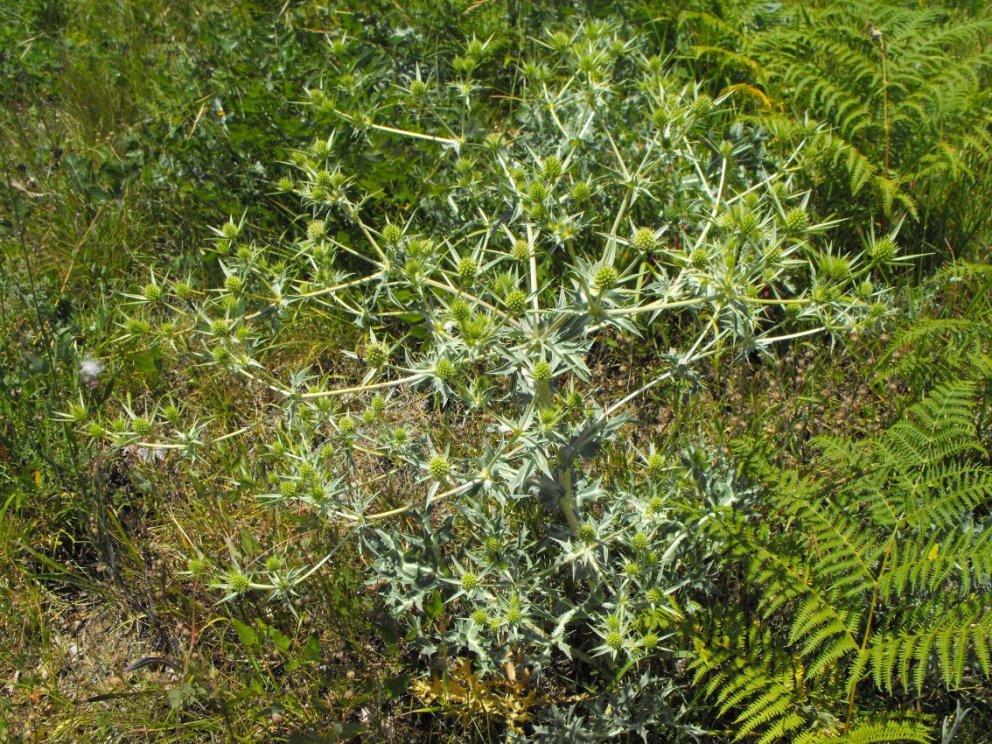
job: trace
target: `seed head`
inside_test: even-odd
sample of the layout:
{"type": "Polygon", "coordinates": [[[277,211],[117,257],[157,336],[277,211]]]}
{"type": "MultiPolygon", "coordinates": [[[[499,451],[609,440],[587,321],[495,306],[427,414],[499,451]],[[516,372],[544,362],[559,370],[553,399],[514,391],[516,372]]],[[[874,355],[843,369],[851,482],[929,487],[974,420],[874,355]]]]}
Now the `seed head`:
{"type": "Polygon", "coordinates": [[[86,357],[80,361],[79,372],[84,381],[89,382],[97,379],[104,369],[102,362],[91,357],[86,357]]]}

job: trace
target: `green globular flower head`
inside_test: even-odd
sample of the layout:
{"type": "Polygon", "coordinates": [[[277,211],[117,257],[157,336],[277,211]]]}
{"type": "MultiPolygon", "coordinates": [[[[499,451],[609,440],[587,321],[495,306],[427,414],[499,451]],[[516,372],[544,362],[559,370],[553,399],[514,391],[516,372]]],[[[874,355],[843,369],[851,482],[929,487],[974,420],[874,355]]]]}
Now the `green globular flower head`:
{"type": "Polygon", "coordinates": [[[597,536],[597,532],[595,526],[588,523],[586,523],[581,525],[578,531],[578,538],[584,542],[591,542],[595,540],[597,536]]]}
{"type": "Polygon", "coordinates": [[[440,358],[435,366],[435,374],[441,381],[449,381],[454,378],[457,372],[457,368],[454,362],[446,358],[440,358]]]}
{"type": "Polygon", "coordinates": [[[392,223],[388,223],[383,227],[382,234],[382,238],[387,245],[397,245],[402,238],[403,232],[401,227],[392,223]]]}
{"type": "Polygon", "coordinates": [[[545,183],[541,181],[534,181],[528,188],[528,197],[534,202],[539,203],[544,201],[548,196],[548,189],[545,183]]]}
{"type": "Polygon", "coordinates": [[[645,468],[648,477],[655,479],[659,477],[664,473],[665,467],[665,461],[660,453],[655,452],[648,457],[645,468]]]}
{"type": "Polygon", "coordinates": [[[479,578],[474,572],[465,572],[461,578],[461,586],[464,591],[472,591],[478,588],[481,583],[479,578]]]}
{"type": "Polygon", "coordinates": [[[467,282],[473,280],[476,276],[479,270],[478,264],[472,257],[462,257],[458,262],[456,270],[458,275],[461,280],[467,282]]]}
{"type": "Polygon", "coordinates": [[[442,455],[435,455],[428,461],[428,470],[432,478],[436,481],[443,481],[451,474],[451,466],[447,458],[442,455]]]}
{"type": "Polygon", "coordinates": [[[161,299],[163,291],[160,285],[150,283],[145,286],[142,291],[145,298],[150,302],[154,303],[161,299]]]}
{"type": "Polygon", "coordinates": [[[654,249],[657,244],[656,232],[648,228],[643,227],[636,230],[631,239],[631,243],[635,249],[642,253],[648,253],[654,249]]]}
{"type": "Polygon", "coordinates": [[[649,545],[649,538],[644,533],[640,533],[635,534],[631,541],[631,546],[636,552],[640,553],[646,551],[649,545]]]}
{"type": "Polygon", "coordinates": [[[505,303],[507,314],[512,317],[516,317],[522,314],[525,310],[527,306],[527,294],[522,290],[518,289],[514,289],[506,296],[505,303]]]}
{"type": "Polygon", "coordinates": [[[244,286],[244,281],[239,275],[231,275],[226,278],[224,284],[225,289],[229,292],[236,293],[240,292],[244,286]]]}
{"type": "Polygon", "coordinates": [[[232,591],[236,593],[244,593],[250,589],[250,578],[241,571],[235,569],[228,572],[225,578],[227,583],[232,591]]]}
{"type": "Polygon", "coordinates": [[[501,539],[495,536],[491,536],[485,539],[484,550],[486,555],[492,558],[497,556],[503,551],[503,543],[501,539]]]}
{"type": "Polygon", "coordinates": [[[562,175],[563,169],[563,163],[557,156],[549,156],[544,161],[542,165],[542,172],[544,177],[550,181],[553,181],[557,179],[562,175]]]}
{"type": "Polygon", "coordinates": [[[190,298],[193,292],[191,285],[184,281],[177,281],[173,286],[173,290],[177,298],[181,300],[186,300],[190,298]]]}
{"type": "Polygon", "coordinates": [[[133,420],[132,425],[132,431],[139,436],[148,436],[152,431],[152,424],[149,420],[139,417],[133,420]]]}
{"type": "Polygon", "coordinates": [[[875,264],[882,264],[892,261],[898,253],[898,247],[894,241],[887,236],[876,241],[869,247],[868,252],[869,256],[875,264]]]}
{"type": "Polygon", "coordinates": [[[797,235],[806,230],[809,225],[809,218],[807,212],[799,207],[791,209],[785,213],[783,220],[783,226],[787,234],[792,235],[797,235]]]}
{"type": "Polygon", "coordinates": [[[607,291],[615,287],[619,279],[619,275],[616,269],[611,266],[607,265],[601,267],[596,270],[593,276],[593,287],[602,291],[607,291]]]}
{"type": "Polygon", "coordinates": [[[311,220],[307,226],[307,238],[311,241],[315,242],[324,238],[326,231],[326,222],[323,220],[311,220]]]}
{"type": "Polygon", "coordinates": [[[530,256],[530,247],[527,241],[523,239],[518,239],[514,241],[511,251],[511,256],[518,261],[526,261],[530,256]]]}
{"type": "Polygon", "coordinates": [[[376,342],[368,345],[365,349],[364,359],[370,367],[381,367],[389,360],[389,348],[384,342],[376,342]]]}
{"type": "Polygon", "coordinates": [[[546,382],[552,379],[553,374],[553,370],[550,364],[546,361],[542,360],[535,364],[532,370],[532,374],[536,382],[546,382]]]}
{"type": "Polygon", "coordinates": [[[126,330],[132,335],[140,336],[148,333],[151,329],[151,324],[142,319],[136,318],[130,318],[126,320],[125,325],[126,330]]]}
{"type": "Polygon", "coordinates": [[[471,308],[465,300],[459,298],[452,302],[449,308],[450,315],[456,322],[461,323],[468,319],[471,314],[471,308]]]}
{"type": "Polygon", "coordinates": [[[841,281],[849,278],[852,272],[851,265],[848,259],[842,256],[827,255],[821,256],[818,267],[820,273],[826,278],[830,280],[841,281]]]}
{"type": "Polygon", "coordinates": [[[271,555],[266,558],[264,565],[267,572],[274,573],[278,572],[282,567],[282,558],[277,555],[271,555]]]}
{"type": "Polygon", "coordinates": [[[230,330],[230,325],[227,319],[221,318],[216,318],[210,322],[210,333],[216,336],[226,336],[230,330]]]}
{"type": "Polygon", "coordinates": [[[231,220],[230,220],[222,226],[221,231],[222,237],[228,240],[233,240],[237,238],[240,232],[239,226],[231,220]]]}
{"type": "Polygon", "coordinates": [[[573,186],[570,193],[571,197],[575,202],[580,203],[587,202],[592,196],[592,187],[585,181],[577,181],[573,186]]]}

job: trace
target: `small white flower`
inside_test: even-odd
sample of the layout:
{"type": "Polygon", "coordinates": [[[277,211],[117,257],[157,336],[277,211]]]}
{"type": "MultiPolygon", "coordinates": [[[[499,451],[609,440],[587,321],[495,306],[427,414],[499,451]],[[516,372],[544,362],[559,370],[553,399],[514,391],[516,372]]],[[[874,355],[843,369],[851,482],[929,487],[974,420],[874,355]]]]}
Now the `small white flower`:
{"type": "Polygon", "coordinates": [[[102,373],[104,366],[100,361],[87,356],[80,363],[80,374],[84,380],[88,382],[94,380],[102,373]]]}

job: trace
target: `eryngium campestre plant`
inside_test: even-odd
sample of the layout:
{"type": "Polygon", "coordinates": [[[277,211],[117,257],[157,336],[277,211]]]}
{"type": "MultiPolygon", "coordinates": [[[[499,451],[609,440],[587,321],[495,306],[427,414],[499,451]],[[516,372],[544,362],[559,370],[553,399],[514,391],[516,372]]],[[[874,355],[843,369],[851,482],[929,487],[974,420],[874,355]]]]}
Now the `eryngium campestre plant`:
{"type": "MultiPolygon", "coordinates": [[[[831,225],[811,218],[804,195],[791,190],[791,159],[779,160],[763,148],[763,135],[733,122],[728,101],[708,99],[641,54],[637,38],[592,23],[555,37],[517,59],[519,86],[496,100],[475,66],[460,64],[437,79],[358,77],[344,54],[324,87],[309,91],[316,117],[328,130],[294,157],[295,176],[280,183],[300,195],[298,238],[278,245],[253,245],[233,218],[219,230],[212,251],[225,275],[215,290],[162,283],[162,296],[132,295],[121,342],[165,348],[177,366],[198,364],[226,384],[242,386],[258,406],[237,431],[213,434],[204,419],[164,420],[154,411],[99,430],[115,443],[176,451],[192,473],[211,446],[240,450],[241,473],[230,473],[232,486],[347,528],[371,554],[370,581],[396,615],[411,626],[413,643],[425,656],[469,658],[477,674],[543,682],[554,673],[557,689],[616,691],[664,690],[653,710],[676,692],[665,680],[685,652],[671,638],[671,629],[688,611],[678,596],[684,586],[706,591],[705,550],[693,546],[693,526],[673,518],[670,501],[689,490],[705,503],[745,505],[754,493],[711,458],[636,451],[624,433],[629,411],[646,394],[689,390],[701,380],[701,361],[718,359],[727,369],[792,338],[843,333],[880,321],[886,308],[877,256],[838,260],[828,243],[831,225]],[[675,346],[634,389],[605,388],[587,363],[594,344],[607,336],[633,342],[662,332],[675,346]],[[350,383],[329,375],[319,350],[286,371],[279,347],[298,327],[319,334],[333,317],[357,323],[364,338],[350,354],[366,373],[350,383]],[[362,169],[384,161],[404,192],[371,189],[362,169]],[[629,453],[629,468],[607,472],[596,456],[605,443],[629,453]]],[[[289,600],[319,564],[310,568],[220,571],[216,585],[228,598],[255,590],[289,600]]],[[[659,714],[656,725],[687,726],[676,714],[659,714]]],[[[615,708],[584,692],[590,711],[615,708]]],[[[636,725],[632,720],[601,727],[608,734],[636,725]]],[[[331,337],[314,342],[316,349],[335,347],[331,337]]]]}

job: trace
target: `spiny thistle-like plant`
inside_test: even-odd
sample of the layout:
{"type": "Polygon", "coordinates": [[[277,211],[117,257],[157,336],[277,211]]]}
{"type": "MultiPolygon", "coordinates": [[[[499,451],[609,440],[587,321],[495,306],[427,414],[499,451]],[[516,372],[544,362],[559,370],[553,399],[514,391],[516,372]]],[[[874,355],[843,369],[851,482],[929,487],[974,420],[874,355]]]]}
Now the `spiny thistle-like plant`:
{"type": "Polygon", "coordinates": [[[717,510],[706,524],[713,537],[729,545],[727,567],[745,574],[747,598],[725,610],[712,631],[694,635],[698,653],[693,665],[723,714],[733,712],[737,740],[756,735],[758,742],[847,742],[932,741],[932,719],[910,705],[942,687],[953,692],[992,672],[992,607],[986,597],[992,577],[992,530],[987,519],[992,497],[992,469],[975,456],[984,455],[976,435],[975,384],[953,383],[943,386],[908,411],[906,417],[881,435],[866,441],[820,440],[827,466],[822,478],[798,478],[795,473],[772,474],[762,521],[745,521],[731,509],[717,510]]]}
{"type": "MultiPolygon", "coordinates": [[[[670,645],[666,619],[682,617],[675,594],[681,586],[705,586],[707,572],[686,559],[688,526],[671,516],[667,500],[690,482],[713,504],[741,503],[752,491],[714,485],[720,466],[696,458],[696,475],[688,478],[663,452],[635,450],[620,433],[646,392],[684,391],[701,381],[705,362],[734,366],[793,338],[846,333],[881,321],[887,313],[882,269],[898,256],[843,256],[828,243],[832,223],[813,223],[792,183],[792,158],[776,163],[747,128],[728,126],[721,102],[668,75],[660,60],[643,56],[639,42],[604,24],[592,23],[542,39],[532,54],[514,61],[520,87],[496,97],[476,75],[492,49],[477,39],[446,69],[383,81],[358,78],[360,52],[335,39],[336,82],[309,91],[314,110],[333,127],[294,157],[295,174],[279,183],[305,205],[297,238],[277,246],[246,241],[244,223],[233,220],[219,228],[211,251],[225,277],[211,290],[157,278],[131,297],[120,343],[165,348],[171,357],[242,390],[248,411],[241,429],[220,433],[171,404],[125,413],[113,424],[83,423],[94,436],[182,456],[192,478],[212,448],[235,450],[243,472],[231,474],[231,489],[314,514],[359,537],[371,556],[372,585],[411,630],[412,644],[426,656],[468,658],[475,674],[529,680],[544,694],[567,683],[560,664],[594,671],[596,683],[559,714],[572,722],[597,710],[628,711],[632,718],[602,727],[601,734],[663,726],[689,732],[665,679],[683,651],[670,645]],[[588,360],[599,341],[663,336],[678,345],[632,389],[603,389],[588,360]],[[344,381],[327,367],[340,318],[357,324],[365,339],[348,355],[365,369],[358,380],[344,381]],[[369,190],[361,168],[384,163],[401,186],[422,185],[418,195],[369,190]],[[595,455],[609,441],[630,459],[622,473],[607,473],[595,455]],[[656,700],[645,718],[630,701],[642,694],[656,700]],[[310,354],[288,345],[302,330],[308,335],[310,354]]],[[[318,565],[288,569],[275,562],[261,570],[235,565],[218,573],[214,586],[227,598],[259,590],[287,600],[318,565]]]]}

